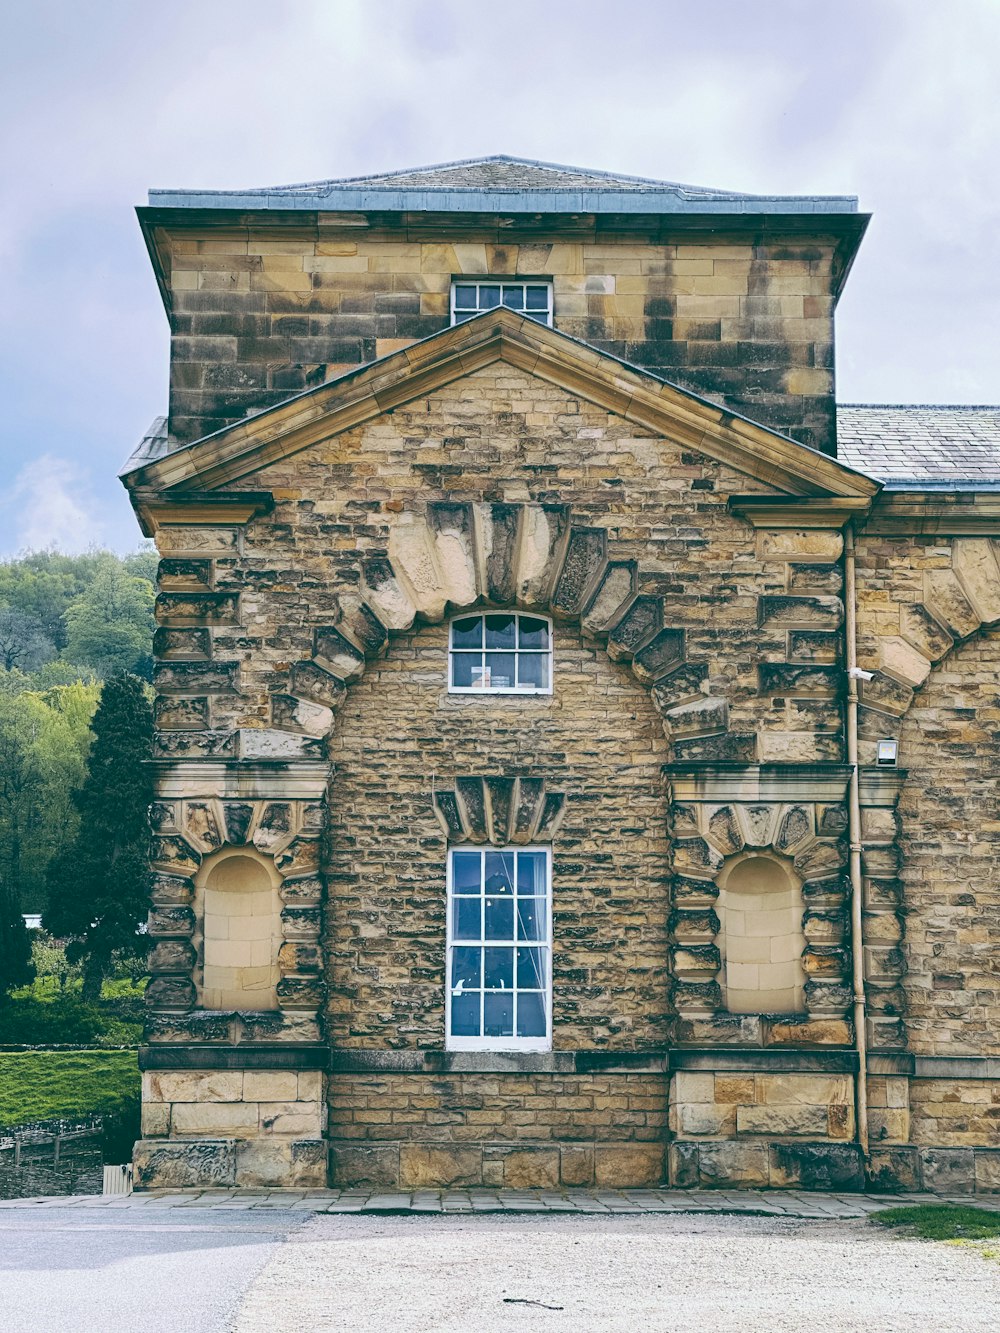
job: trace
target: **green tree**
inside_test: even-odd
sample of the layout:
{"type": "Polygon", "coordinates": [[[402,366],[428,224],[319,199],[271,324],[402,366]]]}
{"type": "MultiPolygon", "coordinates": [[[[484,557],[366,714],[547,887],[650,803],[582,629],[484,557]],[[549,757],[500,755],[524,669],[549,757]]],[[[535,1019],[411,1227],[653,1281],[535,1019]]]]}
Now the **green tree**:
{"type": "Polygon", "coordinates": [[[55,686],[43,693],[27,690],[12,692],[0,691],[0,878],[18,911],[39,910],[44,899],[48,863],[66,840],[73,838],[78,820],[72,797],[84,780],[86,756],[91,742],[90,721],[100,692],[97,685],[78,683],[66,686],[55,686]]]}
{"type": "Polygon", "coordinates": [[[74,662],[91,666],[106,676],[118,671],[138,672],[148,678],[151,668],[151,645],[154,626],[153,611],[154,593],[148,580],[129,573],[120,560],[112,556],[105,556],[88,587],[71,602],[65,611],[66,637],[65,656],[74,662]]]}
{"type": "Polygon", "coordinates": [[[39,621],[29,614],[10,606],[0,606],[0,666],[6,671],[17,669],[27,672],[33,671],[55,656],[55,646],[45,635],[43,628],[39,621]]]}
{"type": "Polygon", "coordinates": [[[0,564],[0,602],[31,617],[39,623],[45,636],[61,651],[65,646],[65,632],[64,614],[69,603],[87,588],[106,553],[93,552],[72,556],[50,550],[30,554],[0,564]]]}
{"type": "Polygon", "coordinates": [[[58,938],[70,938],[66,957],[83,963],[84,999],[96,999],[115,952],[134,955],[141,951],[144,939],[137,933],[148,906],[150,838],[147,815],[153,792],[148,760],[152,733],[152,709],[140,679],[123,673],[106,681],[92,722],[93,740],[86,779],[75,800],[80,823],[76,837],[53,860],[49,869],[49,905],[43,922],[47,931],[58,938]]]}
{"type": "Polygon", "coordinates": [[[30,983],[35,977],[30,938],[21,913],[6,885],[0,882],[0,1006],[8,999],[11,990],[30,983]]]}

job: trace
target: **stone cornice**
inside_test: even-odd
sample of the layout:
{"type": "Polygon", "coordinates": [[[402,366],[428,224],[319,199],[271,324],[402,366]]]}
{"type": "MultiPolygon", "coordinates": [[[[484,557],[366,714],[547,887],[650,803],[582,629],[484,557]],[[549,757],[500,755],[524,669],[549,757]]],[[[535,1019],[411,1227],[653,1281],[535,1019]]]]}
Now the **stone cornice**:
{"type": "Polygon", "coordinates": [[[268,512],[273,508],[273,498],[269,492],[244,492],[234,493],[191,491],[163,492],[146,488],[138,488],[132,491],[134,505],[144,536],[152,537],[161,526],[242,526],[260,514],[268,512]]]}
{"type": "Polygon", "coordinates": [[[970,489],[961,491],[883,491],[876,499],[863,529],[865,535],[895,535],[904,536],[926,534],[945,536],[1000,536],[1000,491],[977,491],[970,489]]]}
{"type": "Polygon", "coordinates": [[[797,497],[746,495],[733,495],[728,502],[729,510],[750,522],[754,528],[767,530],[784,529],[806,530],[819,529],[840,529],[851,519],[868,512],[872,499],[864,496],[836,497],[797,497]]]}
{"type": "Polygon", "coordinates": [[[615,413],[643,429],[704,453],[786,494],[871,498],[880,484],[830,458],[528,318],[501,309],[487,312],[168,454],[125,476],[124,483],[132,492],[151,487],[160,492],[202,490],[229,484],[326,439],[358,426],[497,361],[503,361],[615,413]]]}

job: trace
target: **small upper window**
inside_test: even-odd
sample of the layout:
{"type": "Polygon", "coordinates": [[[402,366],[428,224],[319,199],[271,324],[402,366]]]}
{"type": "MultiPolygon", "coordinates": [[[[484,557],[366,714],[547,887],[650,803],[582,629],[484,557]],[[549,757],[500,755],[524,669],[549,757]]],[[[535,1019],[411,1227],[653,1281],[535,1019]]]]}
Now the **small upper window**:
{"type": "Polygon", "coordinates": [[[502,306],[535,319],[547,325],[552,326],[552,284],[548,282],[512,282],[492,280],[486,281],[453,282],[451,297],[451,323],[457,324],[487,310],[502,306]]]}
{"type": "Polygon", "coordinates": [[[488,691],[494,693],[552,693],[552,638],[550,622],[546,618],[516,613],[488,613],[457,618],[451,622],[449,652],[449,691],[454,692],[488,691]]]}

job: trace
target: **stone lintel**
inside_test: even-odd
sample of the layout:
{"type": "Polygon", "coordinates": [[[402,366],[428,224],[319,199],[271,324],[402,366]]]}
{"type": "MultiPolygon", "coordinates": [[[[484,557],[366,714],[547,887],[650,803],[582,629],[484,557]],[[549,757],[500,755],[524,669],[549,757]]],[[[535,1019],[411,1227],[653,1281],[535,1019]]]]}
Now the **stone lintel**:
{"type": "Polygon", "coordinates": [[[157,798],[164,800],[190,798],[208,799],[212,797],[239,800],[265,800],[288,799],[313,801],[325,799],[330,773],[329,763],[316,760],[286,760],[228,761],[191,759],[181,761],[153,760],[157,798]]]}
{"type": "Polygon", "coordinates": [[[611,1074],[662,1073],[668,1069],[669,1053],[665,1051],[629,1052],[591,1051],[564,1051],[543,1053],[490,1051],[476,1052],[355,1050],[331,1051],[329,1066],[331,1073],[503,1073],[562,1074],[603,1072],[611,1074]]]}
{"type": "Polygon", "coordinates": [[[682,1070],[726,1073],[733,1072],[813,1073],[854,1073],[858,1066],[857,1052],[852,1049],[822,1050],[759,1049],[741,1050],[733,1049],[704,1048],[700,1049],[672,1049],[669,1054],[670,1070],[682,1070]]]}
{"type": "Polygon", "coordinates": [[[867,496],[792,496],[732,495],[728,502],[729,510],[750,522],[754,528],[769,530],[784,529],[806,530],[825,529],[841,529],[851,518],[866,514],[872,502],[867,496]]]}
{"type": "Polygon", "coordinates": [[[680,802],[707,803],[750,802],[757,803],[812,802],[835,803],[844,799],[851,774],[850,765],[820,762],[799,764],[672,763],[663,765],[662,770],[670,783],[674,800],[680,802]]]}
{"type": "Polygon", "coordinates": [[[143,1070],[270,1070],[325,1070],[329,1059],[329,1048],[323,1044],[308,1043],[275,1045],[263,1044],[228,1046],[164,1045],[141,1047],[138,1054],[139,1068],[143,1070]]]}

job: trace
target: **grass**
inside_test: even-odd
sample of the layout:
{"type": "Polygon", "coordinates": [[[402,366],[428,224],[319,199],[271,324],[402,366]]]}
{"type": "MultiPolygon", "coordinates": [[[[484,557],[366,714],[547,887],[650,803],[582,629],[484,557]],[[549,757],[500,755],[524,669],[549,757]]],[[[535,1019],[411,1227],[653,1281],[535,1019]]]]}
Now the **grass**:
{"type": "Polygon", "coordinates": [[[139,1096],[140,1078],[134,1051],[93,1051],[75,1052],[43,1051],[0,1053],[0,1128],[41,1120],[84,1117],[93,1114],[119,1113],[139,1096]]]}
{"type": "Polygon", "coordinates": [[[875,1224],[889,1228],[904,1227],[920,1238],[956,1244],[970,1245],[979,1250],[985,1258],[1000,1259],[1000,1250],[983,1243],[1000,1239],[1000,1213],[965,1205],[916,1205],[889,1209],[871,1214],[870,1219],[875,1224]]]}
{"type": "Polygon", "coordinates": [[[103,984],[100,1001],[85,1004],[79,979],[72,980],[63,988],[53,975],[38,977],[31,985],[14,991],[8,1002],[0,1005],[0,1046],[40,1046],[73,1045],[102,1048],[138,1045],[142,1037],[144,980],[138,982],[127,976],[108,977],[103,984]]]}

